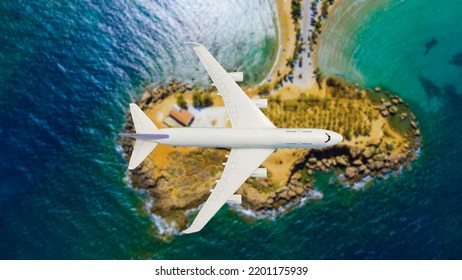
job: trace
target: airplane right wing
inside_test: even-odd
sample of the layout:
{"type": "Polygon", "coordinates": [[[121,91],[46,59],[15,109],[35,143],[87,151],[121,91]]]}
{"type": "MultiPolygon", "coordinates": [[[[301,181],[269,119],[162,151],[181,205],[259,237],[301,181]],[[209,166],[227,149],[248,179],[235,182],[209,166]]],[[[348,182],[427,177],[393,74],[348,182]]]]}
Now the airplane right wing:
{"type": "Polygon", "coordinates": [[[191,43],[195,52],[204,66],[223,99],[232,127],[237,128],[275,128],[274,124],[270,121],[250,99],[231,77],[230,75],[216,60],[204,46],[198,43],[191,43]]]}
{"type": "Polygon", "coordinates": [[[234,194],[237,190],[252,174],[261,164],[275,149],[239,149],[235,148],[232,149],[222,175],[216,186],[196,217],[191,226],[182,233],[192,233],[200,231],[218,211],[234,194]]]}

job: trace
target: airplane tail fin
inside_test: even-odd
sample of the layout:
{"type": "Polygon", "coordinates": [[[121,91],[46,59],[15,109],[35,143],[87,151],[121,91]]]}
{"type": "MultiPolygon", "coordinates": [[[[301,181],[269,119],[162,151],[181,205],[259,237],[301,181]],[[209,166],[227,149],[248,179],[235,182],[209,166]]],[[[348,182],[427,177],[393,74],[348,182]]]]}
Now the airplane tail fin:
{"type": "MultiPolygon", "coordinates": [[[[144,134],[155,133],[159,130],[154,124],[142,110],[135,104],[131,102],[130,109],[135,128],[137,134],[144,134]]],[[[137,138],[133,150],[130,160],[129,165],[129,169],[131,170],[137,167],[152,151],[158,144],[154,142],[148,141],[144,139],[137,138]]]]}

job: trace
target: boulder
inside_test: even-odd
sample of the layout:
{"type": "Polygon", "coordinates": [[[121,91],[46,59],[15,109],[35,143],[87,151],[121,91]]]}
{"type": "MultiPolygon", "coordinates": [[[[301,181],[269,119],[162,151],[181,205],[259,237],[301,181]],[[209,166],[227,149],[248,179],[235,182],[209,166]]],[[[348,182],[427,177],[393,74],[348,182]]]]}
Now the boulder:
{"type": "Polygon", "coordinates": [[[146,92],[142,95],[141,102],[147,104],[149,104],[150,103],[152,99],[152,95],[148,92],[146,92]]]}
{"type": "Polygon", "coordinates": [[[301,195],[305,193],[303,192],[305,192],[303,188],[299,186],[295,187],[293,189],[296,194],[300,196],[301,195]]]}
{"type": "Polygon", "coordinates": [[[389,102],[384,102],[383,105],[388,108],[392,106],[393,105],[389,102]]]}
{"type": "Polygon", "coordinates": [[[308,160],[309,163],[312,164],[316,164],[317,162],[316,158],[312,157],[311,156],[308,160]]]}
{"type": "Polygon", "coordinates": [[[278,196],[279,199],[277,200],[285,199],[283,200],[288,200],[290,199],[289,192],[287,191],[283,191],[285,192],[281,192],[278,196]]]}
{"type": "Polygon", "coordinates": [[[363,152],[363,148],[357,147],[354,147],[350,148],[350,153],[353,158],[355,158],[359,157],[362,153],[363,152]]]}
{"type": "Polygon", "coordinates": [[[388,117],[389,114],[388,110],[381,110],[380,113],[383,117],[388,117]]]}
{"type": "Polygon", "coordinates": [[[381,92],[381,88],[379,87],[375,87],[374,90],[376,92],[381,92]]]}
{"type": "Polygon", "coordinates": [[[420,136],[421,135],[420,130],[421,129],[416,129],[414,133],[415,136],[420,136]]]}
{"type": "Polygon", "coordinates": [[[295,173],[294,173],[291,178],[291,179],[296,180],[300,179],[302,176],[303,175],[299,172],[295,173]]]}
{"type": "Polygon", "coordinates": [[[384,156],[381,154],[377,154],[372,158],[376,161],[383,161],[384,160],[384,156]]]}
{"type": "Polygon", "coordinates": [[[385,174],[391,172],[391,169],[389,168],[384,168],[383,170],[382,168],[382,173],[385,174]]]}
{"type": "Polygon", "coordinates": [[[297,197],[297,193],[294,191],[293,190],[289,190],[288,193],[289,198],[292,199],[296,197],[297,197]]]}
{"type": "Polygon", "coordinates": [[[410,124],[412,128],[417,129],[417,125],[414,121],[410,121],[410,124]]]}
{"type": "Polygon", "coordinates": [[[366,165],[360,165],[358,168],[359,172],[362,173],[363,172],[367,169],[366,165]]]}
{"type": "Polygon", "coordinates": [[[343,157],[337,156],[336,159],[338,165],[341,166],[346,166],[348,165],[346,161],[343,157]]]}
{"type": "Polygon", "coordinates": [[[395,96],[394,95],[391,99],[392,103],[396,105],[397,104],[399,104],[399,99],[395,96]]]}
{"type": "Polygon", "coordinates": [[[345,172],[345,176],[350,179],[357,175],[358,173],[358,169],[355,167],[347,167],[345,172]]]}
{"type": "Polygon", "coordinates": [[[376,161],[375,164],[375,168],[378,170],[383,168],[384,166],[384,162],[382,161],[376,161]]]}
{"type": "Polygon", "coordinates": [[[372,149],[368,148],[369,149],[366,149],[363,153],[364,158],[368,159],[372,157],[373,153],[372,149]]]}
{"type": "Polygon", "coordinates": [[[363,164],[361,160],[359,159],[358,159],[354,161],[353,162],[352,164],[356,166],[359,166],[363,164]]]}
{"type": "Polygon", "coordinates": [[[389,109],[390,114],[394,115],[395,114],[398,112],[398,108],[395,106],[391,106],[389,109]]]}

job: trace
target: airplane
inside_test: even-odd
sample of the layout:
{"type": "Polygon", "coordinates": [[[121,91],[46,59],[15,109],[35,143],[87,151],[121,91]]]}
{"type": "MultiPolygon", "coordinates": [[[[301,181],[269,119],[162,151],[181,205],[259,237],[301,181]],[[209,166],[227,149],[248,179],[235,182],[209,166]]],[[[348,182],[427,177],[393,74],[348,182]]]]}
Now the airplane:
{"type": "Polygon", "coordinates": [[[223,68],[204,46],[198,43],[190,43],[209,75],[223,100],[232,128],[168,128],[158,129],[136,104],[130,104],[130,109],[136,133],[122,133],[121,136],[135,138],[136,142],[129,163],[129,169],[134,169],[145,159],[158,144],[178,146],[224,148],[231,149],[221,177],[197,215],[190,227],[182,232],[186,234],[200,231],[211,219],[226,202],[241,204],[241,196],[235,193],[242,184],[250,177],[267,177],[267,170],[259,167],[277,148],[321,148],[333,146],[343,141],[343,137],[339,134],[329,130],[310,128],[277,128],[262,112],[260,108],[264,108],[266,103],[261,100],[253,102],[235,82],[240,77],[234,73],[230,74],[223,68]]]}

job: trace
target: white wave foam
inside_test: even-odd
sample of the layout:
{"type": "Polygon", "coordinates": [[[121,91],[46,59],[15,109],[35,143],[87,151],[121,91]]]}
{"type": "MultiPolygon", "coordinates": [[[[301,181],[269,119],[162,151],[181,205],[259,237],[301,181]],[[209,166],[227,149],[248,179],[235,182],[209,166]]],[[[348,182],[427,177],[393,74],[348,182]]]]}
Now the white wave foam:
{"type": "Polygon", "coordinates": [[[289,203],[283,206],[281,206],[276,209],[266,210],[260,210],[260,211],[243,208],[242,206],[238,205],[231,205],[229,208],[239,213],[244,215],[244,216],[256,219],[265,219],[274,220],[278,217],[286,213],[295,208],[305,205],[308,201],[313,200],[318,200],[322,199],[323,195],[319,190],[313,189],[306,192],[304,196],[299,199],[289,203]]]}

